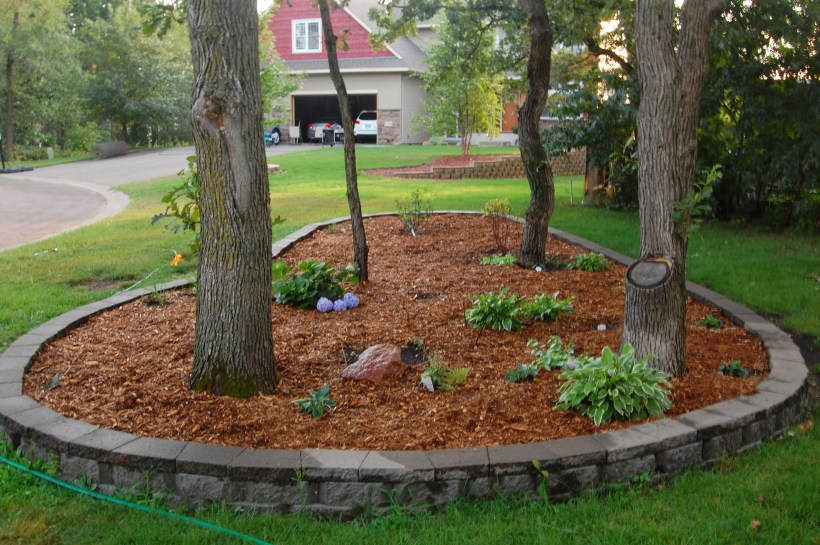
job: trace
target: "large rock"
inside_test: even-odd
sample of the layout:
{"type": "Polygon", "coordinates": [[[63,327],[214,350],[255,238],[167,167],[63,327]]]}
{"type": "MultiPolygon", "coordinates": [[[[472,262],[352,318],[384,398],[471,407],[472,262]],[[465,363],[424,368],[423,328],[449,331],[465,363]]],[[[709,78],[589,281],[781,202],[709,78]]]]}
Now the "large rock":
{"type": "Polygon", "coordinates": [[[369,347],[358,357],[357,361],[347,367],[342,373],[342,377],[348,379],[371,382],[377,384],[399,374],[404,369],[401,360],[401,349],[397,346],[389,344],[381,344],[369,347]]]}

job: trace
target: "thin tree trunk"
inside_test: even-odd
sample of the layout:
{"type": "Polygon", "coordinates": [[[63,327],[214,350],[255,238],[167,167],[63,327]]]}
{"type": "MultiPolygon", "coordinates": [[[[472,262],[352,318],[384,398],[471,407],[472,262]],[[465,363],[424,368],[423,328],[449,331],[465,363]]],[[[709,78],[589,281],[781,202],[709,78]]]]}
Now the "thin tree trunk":
{"type": "Polygon", "coordinates": [[[239,397],[274,391],[279,383],[273,355],[271,314],[271,223],[268,179],[262,133],[256,2],[252,0],[188,0],[187,7],[194,71],[192,102],[193,128],[201,193],[201,239],[193,368],[190,383],[192,389],[239,397]]]}
{"type": "Polygon", "coordinates": [[[672,276],[663,285],[649,289],[627,282],[625,317],[622,344],[632,343],[638,356],[653,355],[653,366],[678,376],[685,372],[686,338],[686,261],[688,245],[687,226],[674,224],[675,204],[682,201],[693,184],[700,96],[707,67],[708,36],[711,24],[724,5],[724,0],[686,0],[682,9],[678,48],[674,49],[677,34],[673,0],[638,0],[635,18],[636,51],[640,85],[640,103],[637,120],[638,136],[641,258],[665,257],[672,261],[672,276]]]}
{"type": "Polygon", "coordinates": [[[330,8],[327,0],[318,1],[331,78],[336,88],[344,132],[344,152],[347,195],[351,217],[353,237],[354,262],[358,270],[359,280],[363,282],[368,281],[368,250],[362,216],[361,203],[358,190],[356,166],[354,127],[349,99],[344,81],[339,67],[336,44],[336,37],[333,32],[330,16],[330,8]]]}
{"type": "Polygon", "coordinates": [[[553,43],[553,37],[550,20],[543,0],[519,0],[519,3],[527,14],[530,37],[530,48],[527,67],[528,90],[526,99],[519,111],[519,145],[531,193],[531,199],[525,215],[525,221],[519,254],[519,260],[523,266],[531,267],[544,264],[546,260],[546,249],[549,223],[554,207],[554,183],[552,170],[540,137],[539,121],[545,106],[550,83],[551,51],[553,43]]]}
{"type": "Polygon", "coordinates": [[[14,156],[14,66],[16,61],[15,54],[15,45],[16,33],[19,23],[19,11],[15,11],[13,16],[12,27],[6,66],[6,135],[5,150],[8,160],[13,160],[14,156]]]}

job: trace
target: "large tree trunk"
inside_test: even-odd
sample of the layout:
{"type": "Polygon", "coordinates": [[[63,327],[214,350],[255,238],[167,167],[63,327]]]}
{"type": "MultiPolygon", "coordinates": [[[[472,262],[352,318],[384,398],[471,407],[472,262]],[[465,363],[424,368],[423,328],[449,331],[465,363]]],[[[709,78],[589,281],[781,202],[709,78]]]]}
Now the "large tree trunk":
{"type": "Polygon", "coordinates": [[[262,133],[256,2],[252,0],[188,0],[187,7],[194,71],[192,102],[193,128],[201,193],[201,238],[193,371],[189,382],[192,389],[239,397],[275,391],[278,381],[273,354],[271,316],[271,224],[268,179],[262,133]]]}
{"type": "Polygon", "coordinates": [[[641,245],[640,254],[642,259],[663,258],[671,261],[671,277],[660,286],[648,288],[627,280],[625,318],[622,344],[632,343],[638,356],[653,355],[653,366],[678,376],[685,372],[686,338],[686,262],[688,243],[687,225],[676,225],[674,219],[675,205],[682,201],[693,184],[700,96],[707,67],[708,36],[712,21],[724,6],[724,0],[687,0],[682,8],[680,33],[676,30],[674,0],[638,0],[635,19],[636,50],[640,87],[640,102],[637,121],[638,134],[640,226],[641,245]]]}
{"type": "Polygon", "coordinates": [[[526,100],[519,111],[519,145],[531,193],[530,203],[526,211],[524,229],[519,254],[519,260],[523,266],[531,267],[544,264],[546,260],[546,248],[549,223],[554,207],[554,187],[553,174],[540,136],[539,121],[545,106],[550,83],[551,53],[553,38],[550,20],[543,0],[519,0],[519,3],[527,14],[530,37],[530,48],[527,67],[528,88],[526,100]]]}
{"type": "Polygon", "coordinates": [[[353,121],[348,94],[339,66],[337,54],[336,37],[333,32],[330,16],[330,8],[327,0],[319,0],[318,4],[323,28],[324,40],[327,50],[330,75],[336,89],[344,133],[344,152],[347,193],[352,225],[354,253],[354,263],[358,270],[358,276],[360,281],[364,282],[368,280],[368,250],[363,222],[360,198],[358,190],[355,151],[355,138],[353,132],[353,121]]]}
{"type": "Polygon", "coordinates": [[[9,161],[14,159],[14,80],[15,50],[15,45],[16,33],[19,23],[19,11],[15,11],[13,17],[6,67],[6,134],[5,151],[9,161]]]}

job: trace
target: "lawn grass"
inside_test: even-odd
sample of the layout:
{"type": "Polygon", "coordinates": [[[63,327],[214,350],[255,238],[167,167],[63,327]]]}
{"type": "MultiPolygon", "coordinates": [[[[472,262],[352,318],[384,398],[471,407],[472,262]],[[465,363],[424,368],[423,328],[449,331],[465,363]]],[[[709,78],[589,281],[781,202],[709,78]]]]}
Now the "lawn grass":
{"type": "MultiPolygon", "coordinates": [[[[645,494],[631,492],[579,499],[568,505],[523,504],[513,499],[458,503],[440,515],[410,516],[398,513],[355,524],[320,522],[301,517],[238,516],[229,510],[211,509],[200,516],[278,543],[626,543],[818,543],[818,431],[759,449],[720,466],[717,471],[684,474],[662,491],[645,494]],[[761,532],[746,529],[752,518],[762,520],[761,532]]],[[[103,298],[149,277],[141,286],[194,274],[195,266],[188,258],[177,269],[169,266],[174,250],[186,251],[186,235],[173,235],[149,220],[163,209],[159,197],[180,180],[172,178],[120,187],[132,200],[123,213],[75,231],[0,254],[0,350],[34,326],[82,304],[103,298]]],[[[820,263],[817,238],[794,235],[775,235],[749,227],[708,223],[691,235],[689,277],[694,280],[772,317],[788,330],[820,338],[820,263]]],[[[0,468],[0,543],[231,543],[230,539],[152,516],[101,505],[32,481],[16,471],[0,468]]],[[[347,214],[342,148],[325,148],[276,157],[285,173],[270,177],[272,213],[288,220],[274,229],[274,240],[313,221],[347,214]]],[[[396,198],[420,186],[437,209],[479,209],[491,198],[508,198],[516,214],[523,215],[530,194],[524,180],[407,181],[361,175],[359,181],[364,213],[394,210],[396,198]]],[[[637,255],[638,243],[638,215],[569,205],[570,182],[577,198],[583,187],[581,178],[558,178],[556,190],[557,202],[552,225],[630,255],[637,255]]],[[[403,147],[370,147],[358,149],[359,169],[423,163],[442,152],[457,153],[457,148],[403,147]]],[[[480,151],[510,152],[510,148],[480,151]]]]}

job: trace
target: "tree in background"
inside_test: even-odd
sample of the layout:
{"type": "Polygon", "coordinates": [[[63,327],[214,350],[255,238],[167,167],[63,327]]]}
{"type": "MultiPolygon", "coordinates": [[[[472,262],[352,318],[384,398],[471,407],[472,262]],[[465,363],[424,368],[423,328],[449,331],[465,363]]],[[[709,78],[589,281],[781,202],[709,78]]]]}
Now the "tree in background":
{"type": "Polygon", "coordinates": [[[503,113],[504,77],[503,72],[494,61],[495,29],[488,26],[481,12],[461,11],[445,11],[445,19],[437,28],[439,43],[431,47],[426,56],[428,71],[422,75],[426,95],[425,104],[426,114],[423,119],[423,124],[431,134],[441,135],[452,134],[454,128],[461,139],[461,151],[463,156],[469,155],[472,133],[485,132],[492,136],[500,132],[500,120],[503,113]]]}
{"type": "Polygon", "coordinates": [[[271,227],[269,188],[262,134],[262,120],[256,3],[251,0],[187,0],[187,10],[194,74],[191,109],[200,185],[201,230],[193,368],[190,383],[191,389],[238,397],[248,397],[260,392],[272,392],[279,386],[272,341],[271,294],[271,227]]]}
{"type": "Polygon", "coordinates": [[[697,146],[697,132],[701,90],[708,67],[709,32],[713,21],[725,6],[725,0],[685,0],[678,14],[673,0],[637,0],[635,19],[637,65],[640,81],[640,105],[638,111],[638,136],[640,212],[641,263],[655,263],[652,268],[665,267],[669,276],[657,285],[644,285],[628,275],[622,344],[633,344],[638,359],[651,354],[654,366],[678,377],[685,373],[686,335],[686,262],[688,246],[688,227],[685,223],[686,211],[680,209],[696,205],[692,198],[697,146]]]}

